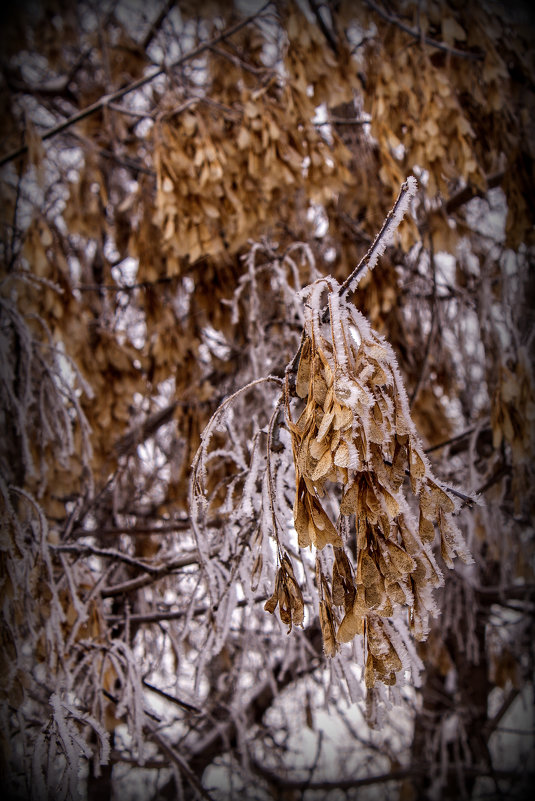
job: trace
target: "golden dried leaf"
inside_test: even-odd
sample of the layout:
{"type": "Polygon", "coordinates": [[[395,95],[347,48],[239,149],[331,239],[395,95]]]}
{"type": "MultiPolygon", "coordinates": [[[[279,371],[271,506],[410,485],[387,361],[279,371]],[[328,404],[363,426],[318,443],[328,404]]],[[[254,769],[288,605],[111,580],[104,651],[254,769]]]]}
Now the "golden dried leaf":
{"type": "Polygon", "coordinates": [[[357,635],[363,635],[364,631],[364,619],[361,614],[355,613],[353,609],[349,609],[346,613],[340,625],[336,634],[336,638],[338,642],[345,643],[350,642],[357,635]]]}
{"type": "Polygon", "coordinates": [[[435,531],[433,523],[421,514],[420,513],[419,524],[419,535],[423,543],[430,543],[434,541],[435,535],[435,531]]]}
{"type": "Polygon", "coordinates": [[[390,559],[395,568],[402,577],[409,574],[415,569],[416,564],[413,558],[401,547],[389,539],[386,544],[386,545],[390,559]]]}
{"type": "Polygon", "coordinates": [[[409,447],[409,468],[411,476],[417,479],[422,479],[425,475],[425,465],[420,455],[417,451],[410,442],[409,447]]]}
{"type": "Polygon", "coordinates": [[[320,623],[322,634],[324,651],[327,656],[331,657],[335,656],[338,650],[338,644],[335,635],[335,630],[332,611],[325,601],[321,600],[319,605],[320,623]]]}
{"type": "Polygon", "coordinates": [[[334,409],[330,409],[329,411],[326,411],[323,417],[316,436],[316,441],[321,442],[327,435],[331,426],[334,416],[334,409]]]}
{"type": "Polygon", "coordinates": [[[313,458],[319,461],[330,447],[330,441],[324,438],[320,443],[317,438],[313,438],[310,443],[310,453],[313,458]]]}
{"type": "Polygon", "coordinates": [[[350,460],[349,446],[345,440],[342,440],[339,445],[336,451],[334,458],[334,464],[339,467],[347,468],[349,466],[350,460]]]}
{"type": "Polygon", "coordinates": [[[298,396],[302,398],[308,396],[310,379],[312,357],[311,356],[311,340],[307,337],[303,343],[298,368],[296,382],[296,391],[298,396]]]}
{"type": "Polygon", "coordinates": [[[324,454],[318,462],[313,471],[311,477],[313,481],[318,481],[327,474],[331,470],[333,463],[333,458],[330,449],[327,449],[324,454]]]}
{"type": "Polygon", "coordinates": [[[350,515],[358,512],[359,485],[356,480],[346,491],[343,496],[340,507],[340,513],[343,515],[350,515]]]}
{"type": "Polygon", "coordinates": [[[300,489],[296,491],[293,514],[295,528],[298,535],[298,543],[299,547],[305,548],[311,545],[309,534],[309,515],[300,496],[301,491],[300,489]]]}
{"type": "Polygon", "coordinates": [[[353,418],[353,413],[348,407],[339,405],[336,401],[334,407],[334,430],[344,430],[351,425],[353,418]]]}
{"type": "Polygon", "coordinates": [[[359,583],[363,583],[366,588],[371,587],[376,584],[380,584],[382,580],[381,575],[373,558],[365,551],[361,553],[359,560],[359,567],[357,572],[357,576],[359,579],[359,583]]]}

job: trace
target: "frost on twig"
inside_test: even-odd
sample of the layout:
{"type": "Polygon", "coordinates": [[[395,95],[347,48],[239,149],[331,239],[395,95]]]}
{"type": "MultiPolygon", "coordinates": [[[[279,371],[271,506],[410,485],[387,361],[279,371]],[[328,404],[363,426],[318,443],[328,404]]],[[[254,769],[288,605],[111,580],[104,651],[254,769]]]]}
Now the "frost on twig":
{"type": "MultiPolygon", "coordinates": [[[[304,303],[304,327],[299,350],[287,367],[283,393],[276,401],[267,433],[264,461],[254,457],[238,508],[256,509],[262,531],[268,526],[278,559],[274,590],[264,608],[273,614],[278,605],[281,621],[290,627],[304,624],[304,597],[298,578],[303,575],[307,588],[312,586],[307,573],[315,577],[316,602],[326,655],[333,656],[357,636],[365,638],[365,684],[372,688],[378,680],[390,686],[412,668],[415,674],[421,667],[407,635],[404,610],[408,610],[409,631],[416,640],[424,640],[430,630],[429,616],[439,614],[432,592],[445,582],[433,550],[436,538],[443,562],[451,568],[456,554],[468,563],[472,560],[454,517],[460,506],[458,494],[435,478],[410,414],[408,398],[392,347],[376,332],[348,298],[366,270],[372,269],[391,240],[417,188],[412,176],[404,183],[394,206],[368,253],[342,285],[331,277],[317,279],[299,293],[304,303]],[[277,470],[282,483],[274,481],[273,461],[290,457],[295,471],[277,470]],[[260,492],[261,470],[267,477],[260,492]],[[293,526],[288,521],[290,503],[293,526]]],[[[219,594],[217,576],[221,569],[221,555],[211,560],[201,518],[206,505],[205,489],[209,438],[233,405],[230,397],[215,414],[205,432],[193,465],[192,503],[200,553],[213,593],[219,594]]]]}
{"type": "Polygon", "coordinates": [[[400,192],[393,207],[387,216],[380,231],[368,251],[350,275],[343,283],[340,288],[340,295],[353,292],[363,277],[374,268],[378,260],[388,246],[392,244],[396,231],[409,207],[410,201],[417,192],[417,180],[410,175],[402,185],[400,192]]]}

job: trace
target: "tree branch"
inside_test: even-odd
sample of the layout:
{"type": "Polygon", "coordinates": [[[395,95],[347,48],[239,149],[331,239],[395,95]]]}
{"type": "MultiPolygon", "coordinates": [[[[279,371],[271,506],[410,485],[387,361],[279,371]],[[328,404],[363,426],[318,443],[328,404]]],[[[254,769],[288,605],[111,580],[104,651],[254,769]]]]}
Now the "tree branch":
{"type": "MultiPolygon", "coordinates": [[[[272,2],[268,0],[258,11],[237,23],[209,41],[200,45],[174,62],[168,67],[158,67],[150,73],[118,90],[102,97],[94,103],[44,132],[41,136],[41,141],[47,140],[101,110],[108,105],[149,83],[159,76],[197,57],[215,45],[231,36],[257,19],[272,2]]],[[[0,167],[4,165],[27,152],[27,145],[24,145],[0,158],[0,167]]]]}
{"type": "Polygon", "coordinates": [[[309,0],[309,4],[316,18],[319,27],[325,37],[328,44],[335,54],[338,55],[338,44],[332,30],[327,25],[321,13],[321,9],[316,0],[309,0]]]}
{"type": "Polygon", "coordinates": [[[469,51],[465,51],[448,45],[443,42],[422,35],[420,31],[413,29],[404,23],[397,17],[388,13],[371,0],[364,0],[366,5],[386,21],[396,26],[417,40],[435,48],[459,57],[482,61],[485,55],[481,52],[469,51]]]}
{"type": "Polygon", "coordinates": [[[411,175],[401,186],[400,191],[394,205],[387,215],[382,226],[373,243],[356,267],[340,286],[339,291],[340,298],[355,289],[359,277],[368,267],[372,268],[391,240],[399,224],[411,198],[415,193],[417,185],[416,180],[411,175]]]}
{"type": "MultiPolygon", "coordinates": [[[[484,197],[485,193],[480,189],[470,184],[468,184],[449,198],[446,202],[444,209],[448,215],[452,214],[459,208],[475,197],[484,197]]],[[[495,188],[500,185],[504,177],[504,171],[486,177],[487,189],[495,188]]]]}
{"type": "Polygon", "coordinates": [[[137,590],[154,582],[179,569],[199,562],[199,557],[196,550],[167,564],[162,565],[148,575],[146,574],[110,587],[104,588],[100,593],[102,597],[112,597],[137,590]]]}

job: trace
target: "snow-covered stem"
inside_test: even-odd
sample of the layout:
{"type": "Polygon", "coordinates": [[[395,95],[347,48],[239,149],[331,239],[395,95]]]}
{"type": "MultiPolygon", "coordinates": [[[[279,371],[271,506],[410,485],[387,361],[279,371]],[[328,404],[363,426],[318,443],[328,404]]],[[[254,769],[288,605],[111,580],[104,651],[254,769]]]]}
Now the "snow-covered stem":
{"type": "Polygon", "coordinates": [[[370,248],[357,266],[340,287],[339,293],[342,298],[348,293],[353,292],[360,281],[368,271],[372,270],[380,257],[388,246],[393,242],[394,235],[408,208],[410,201],[417,192],[417,180],[410,175],[402,185],[398,196],[392,208],[388,214],[381,229],[370,248]]]}

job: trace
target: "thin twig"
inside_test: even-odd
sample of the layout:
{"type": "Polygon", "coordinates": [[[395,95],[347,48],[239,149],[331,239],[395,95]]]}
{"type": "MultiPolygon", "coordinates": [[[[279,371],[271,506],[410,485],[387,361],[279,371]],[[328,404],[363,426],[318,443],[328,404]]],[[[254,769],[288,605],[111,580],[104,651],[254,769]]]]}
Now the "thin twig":
{"type": "Polygon", "coordinates": [[[309,0],[310,6],[316,18],[319,27],[325,37],[328,44],[335,54],[338,55],[338,44],[334,33],[327,25],[321,13],[321,9],[316,0],[309,0]]]}
{"type": "Polygon", "coordinates": [[[409,408],[412,409],[421,387],[426,373],[431,352],[431,348],[438,320],[438,313],[436,301],[437,295],[436,266],[434,254],[433,236],[429,232],[429,241],[430,245],[429,252],[429,256],[432,268],[433,286],[431,298],[431,324],[425,347],[418,378],[409,399],[409,408]]]}
{"type": "Polygon", "coordinates": [[[370,260],[380,248],[383,242],[383,238],[387,236],[389,228],[397,217],[399,210],[406,202],[406,196],[414,191],[412,182],[408,179],[402,183],[399,193],[394,205],[387,215],[379,232],[375,238],[372,245],[352,272],[341,285],[339,289],[339,294],[341,298],[347,293],[355,282],[357,278],[367,265],[370,260]]]}
{"type": "MultiPolygon", "coordinates": [[[[270,4],[272,0],[268,0],[258,11],[237,23],[209,41],[202,44],[180,58],[168,67],[160,67],[122,88],[102,97],[94,103],[44,132],[41,136],[41,141],[48,140],[75,124],[83,120],[130,93],[153,81],[157,77],[166,73],[169,69],[173,69],[197,57],[215,45],[231,36],[257,19],[270,4]]],[[[27,152],[27,145],[24,145],[0,158],[0,167],[4,165],[27,152]]]]}
{"type": "Polygon", "coordinates": [[[327,120],[313,123],[317,127],[327,125],[360,125],[371,124],[372,120],[370,119],[364,119],[358,118],[350,119],[334,117],[331,117],[327,120]]]}
{"type": "Polygon", "coordinates": [[[143,562],[117,550],[113,549],[104,549],[86,544],[66,544],[56,545],[50,544],[49,547],[53,552],[62,553],[72,553],[79,556],[88,555],[98,556],[104,558],[109,558],[123,562],[129,565],[152,574],[158,573],[161,568],[143,562]]]}
{"type": "Polygon", "coordinates": [[[141,49],[146,52],[171,9],[175,4],[175,0],[166,0],[160,12],[149,28],[141,44],[141,49]]]}
{"type": "Polygon", "coordinates": [[[399,18],[388,13],[371,0],[365,0],[365,4],[374,11],[381,17],[388,22],[395,25],[408,34],[419,41],[443,51],[459,57],[482,61],[485,55],[481,52],[467,51],[450,46],[445,43],[426,36],[422,36],[421,32],[413,29],[401,21],[399,18]]]}
{"type": "Polygon", "coordinates": [[[201,710],[197,707],[174,696],[153,685],[144,679],[141,681],[146,688],[171,702],[191,712],[201,713],[201,710]]]}
{"type": "Polygon", "coordinates": [[[125,594],[149,585],[181,568],[199,563],[199,556],[196,550],[166,564],[162,565],[151,572],[147,575],[137,576],[136,578],[111,586],[104,588],[100,593],[102,597],[112,597],[125,594]]]}
{"type": "MultiPolygon", "coordinates": [[[[435,451],[456,443],[459,442],[468,437],[476,430],[474,426],[450,438],[437,444],[425,449],[425,453],[428,454],[435,451]]],[[[490,428],[486,427],[481,429],[479,433],[490,431],[490,428]]]]}
{"type": "MultiPolygon", "coordinates": [[[[485,192],[472,184],[468,184],[453,195],[448,199],[445,205],[445,210],[448,215],[454,213],[460,207],[475,197],[484,197],[485,192]]],[[[502,171],[488,176],[486,180],[487,191],[500,185],[504,177],[505,173],[502,171]]]]}

